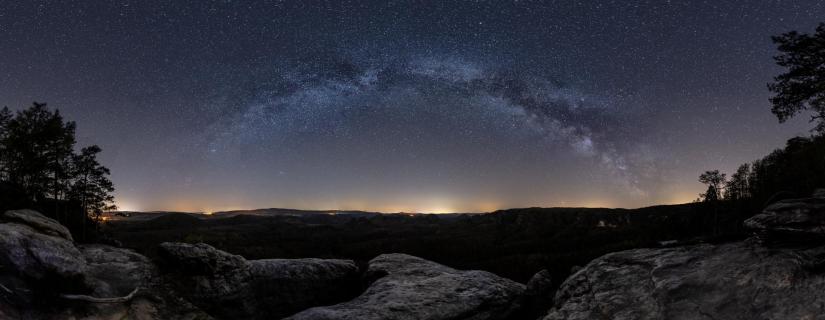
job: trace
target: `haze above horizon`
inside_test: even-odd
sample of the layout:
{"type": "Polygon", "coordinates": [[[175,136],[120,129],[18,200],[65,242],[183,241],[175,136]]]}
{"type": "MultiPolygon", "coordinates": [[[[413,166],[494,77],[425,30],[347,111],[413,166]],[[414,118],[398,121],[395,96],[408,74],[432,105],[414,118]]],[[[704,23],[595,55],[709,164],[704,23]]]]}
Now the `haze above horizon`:
{"type": "Polygon", "coordinates": [[[111,169],[120,210],[223,211],[228,209],[281,207],[303,209],[329,208],[386,212],[484,212],[517,207],[637,207],[689,202],[703,190],[696,177],[706,169],[729,171],[781,147],[790,136],[807,135],[812,126],[802,116],[780,125],[771,113],[766,85],[780,70],[771,58],[777,52],[769,37],[793,30],[809,33],[825,15],[825,2],[810,0],[792,2],[691,1],[663,3],[659,1],[433,3],[428,7],[411,2],[362,1],[352,2],[256,1],[166,2],[121,0],[108,2],[8,2],[0,10],[0,61],[0,104],[21,110],[37,100],[59,109],[66,119],[76,121],[78,145],[100,144],[100,161],[111,169]]]}

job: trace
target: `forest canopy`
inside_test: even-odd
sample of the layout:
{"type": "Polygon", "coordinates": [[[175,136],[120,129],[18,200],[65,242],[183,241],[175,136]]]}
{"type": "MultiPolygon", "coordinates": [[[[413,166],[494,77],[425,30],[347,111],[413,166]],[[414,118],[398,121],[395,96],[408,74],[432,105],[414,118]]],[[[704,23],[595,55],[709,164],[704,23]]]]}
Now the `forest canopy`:
{"type": "Polygon", "coordinates": [[[96,221],[104,211],[116,209],[113,196],[114,186],[109,178],[110,170],[98,162],[97,155],[102,151],[99,146],[93,145],[76,149],[75,131],[76,125],[73,121],[65,121],[58,110],[50,110],[45,103],[34,102],[31,107],[12,113],[7,106],[0,110],[0,185],[2,185],[3,195],[0,200],[1,209],[17,209],[27,205],[49,211],[65,225],[69,215],[79,210],[82,215],[81,226],[85,226],[87,220],[96,221]]]}

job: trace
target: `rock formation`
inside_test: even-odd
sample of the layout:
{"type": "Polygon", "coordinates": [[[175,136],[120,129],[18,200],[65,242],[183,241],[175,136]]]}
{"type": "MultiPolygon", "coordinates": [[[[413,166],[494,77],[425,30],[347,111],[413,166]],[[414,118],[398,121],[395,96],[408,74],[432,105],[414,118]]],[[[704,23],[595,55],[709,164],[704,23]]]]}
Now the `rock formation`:
{"type": "Polygon", "coordinates": [[[357,295],[360,290],[358,269],[353,261],[325,259],[268,259],[247,261],[243,257],[223,252],[205,244],[163,243],[161,247],[161,255],[171,271],[170,282],[177,284],[178,291],[195,304],[213,315],[224,318],[253,318],[264,319],[281,318],[310,307],[345,301],[357,295]]]}
{"type": "Polygon", "coordinates": [[[5,212],[0,223],[0,319],[11,319],[275,319],[294,314],[293,319],[503,319],[517,315],[522,305],[524,286],[484,271],[459,271],[423,259],[401,254],[386,254],[373,259],[366,274],[362,273],[353,261],[324,259],[276,259],[248,260],[203,244],[165,243],[160,246],[160,266],[132,250],[97,244],[76,245],[67,230],[55,221],[29,209],[5,212]],[[365,279],[373,280],[362,295],[365,279]]]}
{"type": "Polygon", "coordinates": [[[527,282],[524,294],[524,305],[525,309],[522,313],[526,317],[533,319],[538,318],[546,312],[554,298],[553,296],[555,291],[554,283],[550,273],[548,270],[545,269],[538,272],[527,282]]]}
{"type": "Polygon", "coordinates": [[[210,319],[210,316],[185,301],[180,299],[160,282],[153,264],[144,257],[130,250],[100,245],[76,246],[65,228],[55,221],[30,210],[7,211],[2,217],[5,223],[0,223],[0,319],[66,319],[71,318],[94,319],[210,319]],[[120,301],[116,303],[98,303],[102,301],[120,301]]]}
{"type": "Polygon", "coordinates": [[[813,198],[799,199],[791,199],[779,201],[765,208],[763,212],[748,219],[744,222],[745,227],[755,231],[759,239],[766,243],[799,242],[809,243],[813,241],[822,243],[825,238],[825,191],[818,189],[813,198]]]}
{"type": "Polygon", "coordinates": [[[10,210],[5,212],[2,219],[11,222],[16,222],[33,228],[42,233],[63,238],[69,241],[73,241],[71,234],[67,228],[56,221],[52,219],[48,218],[37,212],[32,210],[22,209],[24,210],[10,210]]]}
{"type": "Polygon", "coordinates": [[[519,310],[524,286],[484,271],[460,271],[419,258],[402,254],[383,254],[369,261],[368,278],[377,278],[362,295],[350,301],[330,306],[312,308],[287,318],[292,320],[315,319],[423,319],[507,319],[519,310]]]}
{"type": "Polygon", "coordinates": [[[825,197],[779,201],[744,223],[759,237],[737,242],[629,250],[598,257],[565,280],[557,291],[548,271],[538,272],[526,286],[483,271],[461,271],[406,254],[385,254],[372,259],[363,273],[353,261],[328,259],[276,259],[248,260],[205,244],[163,243],[159,249],[159,259],[155,262],[133,251],[105,245],[76,245],[67,230],[56,222],[30,210],[10,211],[0,216],[0,319],[275,319],[285,317],[293,320],[316,319],[535,319],[537,315],[544,320],[567,319],[822,319],[825,312],[825,241],[825,197]]]}
{"type": "Polygon", "coordinates": [[[809,242],[812,235],[821,235],[825,226],[825,199],[811,198],[781,201],[768,207],[761,213],[747,220],[745,225],[761,235],[769,235],[775,241],[777,235],[782,237],[782,246],[773,241],[770,247],[755,239],[718,245],[704,244],[662,249],[638,249],[609,254],[596,259],[567,279],[555,295],[555,307],[546,315],[545,320],[558,319],[822,319],[825,309],[821,293],[825,291],[825,263],[825,246],[817,242],[809,242]]]}

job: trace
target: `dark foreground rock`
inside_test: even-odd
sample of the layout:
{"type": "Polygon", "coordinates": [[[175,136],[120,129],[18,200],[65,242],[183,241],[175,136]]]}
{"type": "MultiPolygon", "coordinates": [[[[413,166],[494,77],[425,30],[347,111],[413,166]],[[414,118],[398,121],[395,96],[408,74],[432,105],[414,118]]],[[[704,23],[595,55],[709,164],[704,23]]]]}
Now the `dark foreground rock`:
{"type": "Polygon", "coordinates": [[[4,223],[0,223],[0,319],[212,319],[208,315],[181,299],[161,282],[153,265],[144,257],[130,250],[101,245],[76,246],[60,224],[31,210],[8,211],[3,217],[4,223]]]}
{"type": "Polygon", "coordinates": [[[69,241],[73,241],[71,234],[67,228],[56,221],[52,219],[48,218],[37,212],[32,210],[23,209],[21,210],[10,210],[5,212],[2,219],[9,222],[14,222],[28,226],[42,233],[63,238],[69,241]]]}
{"type": "Polygon", "coordinates": [[[527,283],[524,293],[524,304],[525,309],[523,313],[526,317],[533,319],[538,318],[546,313],[548,308],[553,300],[555,289],[553,280],[549,271],[545,269],[536,273],[527,283]]]}
{"type": "Polygon", "coordinates": [[[512,316],[520,309],[520,299],[525,286],[484,271],[460,271],[419,258],[402,254],[386,254],[377,257],[369,262],[368,277],[379,278],[360,296],[348,302],[330,306],[312,308],[294,315],[288,319],[296,320],[313,319],[504,319],[512,316]]]}
{"type": "Polygon", "coordinates": [[[822,294],[825,290],[825,245],[815,240],[825,233],[825,198],[781,200],[745,222],[745,226],[755,231],[758,237],[741,242],[718,245],[707,244],[660,249],[641,249],[612,253],[596,259],[567,279],[555,295],[556,304],[544,320],[564,319],[825,319],[825,301],[822,294]]]}
{"type": "Polygon", "coordinates": [[[277,319],[297,313],[293,319],[505,319],[516,314],[522,306],[524,286],[483,271],[459,271],[423,259],[401,254],[382,255],[371,261],[366,278],[353,261],[318,259],[279,259],[247,260],[240,256],[221,251],[205,244],[163,243],[159,251],[161,267],[134,251],[105,245],[76,245],[58,223],[33,211],[19,210],[0,217],[0,319],[214,319],[277,319]],[[361,294],[365,279],[376,279],[365,293],[361,294]]]}
{"type": "Polygon", "coordinates": [[[664,249],[642,249],[619,252],[600,257],[566,280],[556,295],[557,307],[546,316],[545,320],[558,319],[821,319],[825,312],[825,306],[821,293],[825,291],[825,275],[819,269],[825,250],[821,247],[803,250],[766,248],[752,241],[720,245],[701,245],[664,249]]]}
{"type": "Polygon", "coordinates": [[[178,290],[191,301],[211,314],[226,319],[246,318],[269,319],[287,316],[310,307],[346,301],[358,294],[360,288],[358,268],[353,261],[325,259],[268,259],[247,261],[242,257],[224,252],[205,244],[163,243],[160,252],[167,266],[172,272],[170,282],[176,283],[178,290]]]}
{"type": "Polygon", "coordinates": [[[74,282],[78,283],[82,280],[86,266],[82,256],[72,242],[63,238],[41,233],[27,225],[15,223],[2,223],[0,227],[0,263],[5,271],[12,275],[19,276],[26,280],[39,285],[67,285],[74,282]]]}
{"type": "Polygon", "coordinates": [[[757,232],[759,239],[766,243],[801,242],[825,242],[825,205],[825,192],[818,191],[813,198],[801,199],[790,199],[777,202],[764,209],[762,213],[755,215],[744,222],[745,227],[757,232]]]}

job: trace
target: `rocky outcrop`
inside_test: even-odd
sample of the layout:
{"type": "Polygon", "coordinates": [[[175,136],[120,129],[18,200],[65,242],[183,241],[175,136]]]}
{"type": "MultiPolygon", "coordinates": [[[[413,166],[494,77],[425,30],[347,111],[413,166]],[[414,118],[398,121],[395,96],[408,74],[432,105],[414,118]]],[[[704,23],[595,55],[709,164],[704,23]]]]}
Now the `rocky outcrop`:
{"type": "Polygon", "coordinates": [[[699,245],[665,249],[640,249],[609,254],[595,260],[565,281],[556,296],[557,307],[546,316],[545,320],[556,319],[814,319],[825,313],[825,306],[822,302],[821,293],[825,288],[825,276],[817,270],[825,253],[822,247],[804,250],[766,248],[751,242],[739,242],[725,245],[699,245]]]}
{"type": "MultiPolygon", "coordinates": [[[[524,286],[483,271],[459,271],[423,259],[401,254],[383,255],[371,260],[366,278],[353,261],[324,259],[278,259],[248,260],[203,244],[165,243],[160,246],[161,268],[145,257],[131,250],[104,245],[75,245],[67,231],[55,221],[27,209],[3,214],[4,222],[0,225],[0,318],[21,319],[58,318],[115,319],[275,319],[295,314],[294,319],[504,319],[515,315],[522,305],[524,286]],[[363,278],[375,280],[361,296],[363,278]]],[[[535,290],[541,291],[545,283],[536,279],[535,290]]]]}
{"type": "Polygon", "coordinates": [[[46,217],[36,211],[25,209],[20,210],[10,210],[5,212],[2,219],[9,222],[14,222],[28,226],[36,230],[41,233],[58,237],[65,239],[69,241],[73,241],[70,231],[64,226],[52,219],[46,217]]]}
{"type": "Polygon", "coordinates": [[[79,247],[87,263],[86,280],[87,286],[92,289],[86,296],[93,297],[122,297],[132,295],[131,299],[123,302],[113,303],[88,303],[79,308],[69,310],[63,313],[67,318],[74,315],[95,319],[211,319],[210,316],[187,301],[182,299],[170,288],[162,282],[154,265],[145,257],[131,250],[102,245],[84,245],[79,247]]]}
{"type": "MultiPolygon", "coordinates": [[[[760,239],[766,242],[805,242],[825,240],[825,196],[818,196],[810,198],[782,200],[771,205],[764,209],[762,213],[755,215],[744,222],[745,227],[755,231],[760,239]]],[[[815,195],[819,195],[823,193],[818,191],[815,195]]]]}
{"type": "Polygon", "coordinates": [[[825,290],[825,245],[809,240],[824,233],[825,198],[811,198],[780,201],[768,207],[761,213],[747,220],[745,226],[756,231],[760,237],[738,242],[717,245],[705,244],[659,249],[638,249],[609,254],[596,259],[567,279],[555,295],[555,307],[546,315],[545,320],[566,319],[822,319],[825,311],[822,295],[825,290]],[[771,245],[765,246],[766,235],[771,245]]]}
{"type": "Polygon", "coordinates": [[[267,319],[284,317],[310,307],[344,301],[358,294],[359,272],[354,262],[346,260],[306,259],[272,259],[247,261],[243,257],[223,252],[205,244],[163,243],[160,253],[172,274],[170,281],[176,283],[179,291],[191,301],[213,315],[224,318],[252,318],[267,319]]]}
{"type": "Polygon", "coordinates": [[[555,288],[550,271],[544,269],[533,275],[526,285],[526,288],[524,292],[524,303],[525,307],[524,313],[526,317],[533,319],[545,314],[551,305],[555,288]]]}
{"type": "Polygon", "coordinates": [[[83,276],[86,268],[85,261],[80,252],[71,241],[61,237],[42,233],[28,225],[17,223],[1,223],[0,228],[0,265],[5,276],[18,277],[35,286],[47,286],[56,289],[72,289],[82,282],[83,276]]]}
{"type": "Polygon", "coordinates": [[[310,307],[332,304],[348,300],[356,296],[361,292],[360,273],[358,268],[353,261],[347,260],[321,259],[264,259],[264,260],[250,260],[250,273],[255,284],[254,289],[256,298],[267,314],[290,315],[310,307]]]}
{"type": "Polygon", "coordinates": [[[550,294],[552,294],[552,278],[549,271],[545,269],[540,271],[533,276],[527,283],[525,292],[525,296],[536,297],[546,297],[550,294]]]}
{"type": "Polygon", "coordinates": [[[385,254],[377,257],[369,262],[368,277],[376,279],[363,294],[350,301],[330,306],[312,308],[294,315],[288,319],[296,320],[311,319],[476,319],[507,319],[519,310],[524,286],[484,271],[461,271],[419,258],[402,254],[385,254]]]}
{"type": "Polygon", "coordinates": [[[154,266],[144,257],[130,250],[101,245],[76,246],[61,229],[66,230],[55,221],[30,210],[9,211],[2,216],[7,223],[0,223],[0,319],[189,319],[209,319],[210,317],[187,302],[180,299],[159,281],[154,266]],[[111,301],[106,303],[99,303],[93,301],[111,301]],[[129,299],[117,299],[125,296],[129,299]]]}

